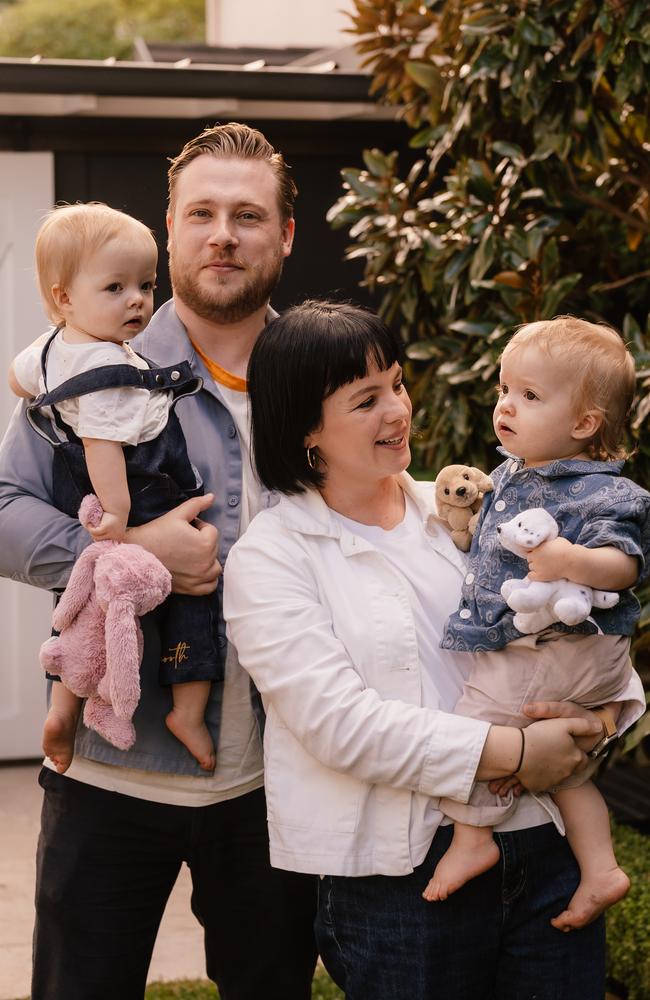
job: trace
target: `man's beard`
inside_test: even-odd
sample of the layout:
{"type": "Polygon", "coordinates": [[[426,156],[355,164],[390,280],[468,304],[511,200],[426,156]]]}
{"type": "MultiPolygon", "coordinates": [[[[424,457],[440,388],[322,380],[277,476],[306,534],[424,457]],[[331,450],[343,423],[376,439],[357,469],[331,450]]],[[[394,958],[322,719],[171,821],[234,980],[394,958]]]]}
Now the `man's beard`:
{"type": "Polygon", "coordinates": [[[250,272],[245,282],[236,289],[229,290],[226,283],[219,285],[218,281],[211,287],[201,286],[187,267],[181,262],[177,263],[171,246],[169,256],[169,270],[174,295],[201,318],[220,325],[234,324],[245,319],[266,305],[282,274],[284,257],[279,247],[271,259],[265,262],[263,266],[250,272]]]}

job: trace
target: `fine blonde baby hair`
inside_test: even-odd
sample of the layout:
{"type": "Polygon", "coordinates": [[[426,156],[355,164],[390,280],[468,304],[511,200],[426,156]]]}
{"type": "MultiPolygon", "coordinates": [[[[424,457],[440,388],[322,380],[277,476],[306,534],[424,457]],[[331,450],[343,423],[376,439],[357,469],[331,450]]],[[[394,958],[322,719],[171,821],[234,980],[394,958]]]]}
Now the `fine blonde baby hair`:
{"type": "Polygon", "coordinates": [[[567,365],[575,379],[573,399],[577,415],[595,409],[602,414],[602,424],[587,446],[591,459],[604,460],[624,458],[628,456],[621,443],[635,395],[635,373],[634,360],[618,332],[612,328],[567,315],[527,324],[519,328],[504,350],[503,357],[528,346],[534,346],[546,352],[551,358],[567,365]]]}
{"type": "Polygon", "coordinates": [[[64,288],[73,280],[89,257],[107,243],[118,238],[126,241],[131,245],[141,246],[144,253],[151,253],[155,262],[157,258],[157,246],[151,230],[139,221],[123,212],[98,202],[57,206],[47,215],[37,235],[35,247],[35,262],[38,285],[45,312],[54,325],[60,325],[64,319],[58,309],[52,293],[52,286],[59,284],[64,288]]]}

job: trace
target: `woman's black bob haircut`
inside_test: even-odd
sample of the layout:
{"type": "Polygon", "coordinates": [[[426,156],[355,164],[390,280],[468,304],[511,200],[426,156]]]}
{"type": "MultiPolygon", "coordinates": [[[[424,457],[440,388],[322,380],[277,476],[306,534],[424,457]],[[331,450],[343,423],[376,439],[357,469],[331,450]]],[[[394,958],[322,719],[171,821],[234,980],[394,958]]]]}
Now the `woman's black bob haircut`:
{"type": "Polygon", "coordinates": [[[312,469],[307,462],[305,437],[320,426],[323,400],[342,386],[367,375],[371,366],[385,372],[402,358],[401,342],[372,311],[345,303],[310,300],[288,310],[265,327],[254,346],[248,368],[248,387],[251,404],[253,456],[260,480],[269,489],[288,494],[303,492],[307,487],[320,487],[326,478],[320,469],[312,469]]]}

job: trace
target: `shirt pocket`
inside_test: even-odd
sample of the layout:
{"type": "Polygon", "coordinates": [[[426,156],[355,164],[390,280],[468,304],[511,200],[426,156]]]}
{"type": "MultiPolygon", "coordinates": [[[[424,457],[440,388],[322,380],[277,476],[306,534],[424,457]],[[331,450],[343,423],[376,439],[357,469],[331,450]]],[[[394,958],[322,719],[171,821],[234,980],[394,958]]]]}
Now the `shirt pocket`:
{"type": "Polygon", "coordinates": [[[497,591],[489,587],[479,585],[475,587],[474,594],[474,598],[478,620],[484,625],[488,627],[495,624],[510,610],[500,593],[500,586],[497,580],[497,591]]]}

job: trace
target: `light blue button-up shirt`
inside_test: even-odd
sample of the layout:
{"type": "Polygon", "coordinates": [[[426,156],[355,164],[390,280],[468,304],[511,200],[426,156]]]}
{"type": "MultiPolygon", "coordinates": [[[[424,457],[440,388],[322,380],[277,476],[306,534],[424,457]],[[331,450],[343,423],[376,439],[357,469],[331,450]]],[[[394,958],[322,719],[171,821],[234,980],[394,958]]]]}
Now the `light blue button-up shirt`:
{"type": "MultiPolygon", "coordinates": [[[[69,518],[52,508],[52,447],[31,429],[25,416],[25,404],[18,405],[0,449],[0,575],[49,590],[64,589],[75,559],[92,540],[76,519],[69,518]]],[[[176,410],[187,441],[189,457],[200,472],[206,492],[214,492],[214,504],[200,516],[219,530],[219,560],[223,565],[239,534],[242,469],[241,447],[233,419],[204,365],[195,352],[174,309],[172,300],[158,309],[146,330],[131,342],[136,350],[157,365],[168,366],[187,359],[194,374],[204,379],[204,387],[198,394],[179,400],[176,410]]],[[[167,730],[164,719],[170,707],[169,691],[158,684],[159,639],[149,616],[142,619],[145,647],[141,675],[142,695],[134,719],[138,739],[130,752],[119,751],[90,730],[81,727],[74,752],[93,760],[133,768],[179,774],[204,775],[194,758],[167,730]]],[[[215,682],[205,717],[217,748],[224,683],[215,682]]],[[[225,627],[222,619],[218,625],[220,645],[226,646],[225,627]]],[[[254,708],[261,711],[256,693],[252,692],[254,708]]]]}

